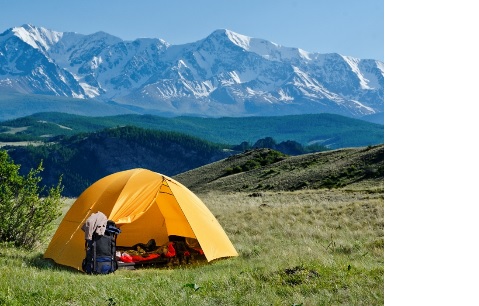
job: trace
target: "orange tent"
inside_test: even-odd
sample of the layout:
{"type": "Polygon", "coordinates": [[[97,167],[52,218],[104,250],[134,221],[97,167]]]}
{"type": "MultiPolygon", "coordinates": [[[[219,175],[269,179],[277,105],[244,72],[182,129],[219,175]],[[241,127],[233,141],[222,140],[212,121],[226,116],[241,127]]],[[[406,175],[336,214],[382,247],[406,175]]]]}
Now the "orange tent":
{"type": "Polygon", "coordinates": [[[214,216],[201,200],[187,188],[177,181],[164,175],[144,169],[132,169],[109,175],[97,181],[83,192],[73,204],[61,222],[46,251],[43,258],[52,258],[56,263],[72,267],[81,270],[82,261],[85,256],[84,241],[84,233],[81,228],[88,217],[93,213],[100,211],[120,227],[121,233],[116,241],[118,246],[130,246],[140,243],[144,243],[154,238],[158,245],[167,244],[169,235],[174,235],[197,239],[208,261],[223,257],[238,256],[237,252],[219,223],[214,216]]]}

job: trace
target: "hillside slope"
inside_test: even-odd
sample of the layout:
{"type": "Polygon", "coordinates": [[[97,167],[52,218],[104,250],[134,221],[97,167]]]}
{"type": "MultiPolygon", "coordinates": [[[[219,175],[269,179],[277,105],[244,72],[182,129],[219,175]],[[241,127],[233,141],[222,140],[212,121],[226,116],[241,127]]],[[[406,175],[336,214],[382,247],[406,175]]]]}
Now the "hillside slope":
{"type": "Polygon", "coordinates": [[[277,156],[275,161],[248,171],[239,171],[254,160],[257,165],[264,161],[266,156],[271,155],[273,151],[269,149],[260,149],[248,151],[174,176],[174,178],[195,192],[200,192],[216,190],[225,191],[258,191],[271,190],[275,191],[288,190],[331,188],[341,187],[364,184],[373,185],[383,189],[384,179],[384,145],[379,145],[370,147],[352,148],[294,156],[277,156]]]}

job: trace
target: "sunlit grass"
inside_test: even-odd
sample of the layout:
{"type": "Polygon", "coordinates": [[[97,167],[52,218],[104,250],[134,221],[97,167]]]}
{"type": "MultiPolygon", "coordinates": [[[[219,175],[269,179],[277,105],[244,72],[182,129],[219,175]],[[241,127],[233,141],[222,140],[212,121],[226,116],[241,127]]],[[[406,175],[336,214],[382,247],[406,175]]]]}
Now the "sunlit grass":
{"type": "Polygon", "coordinates": [[[213,192],[198,195],[215,215],[239,253],[239,257],[218,260],[208,263],[170,268],[153,268],[134,270],[119,270],[110,275],[92,276],[60,266],[42,258],[46,245],[38,250],[18,250],[8,246],[0,246],[0,305],[271,305],[382,305],[384,301],[384,202],[382,190],[327,190],[292,192],[266,192],[253,196],[247,193],[232,193],[228,194],[213,192]]]}

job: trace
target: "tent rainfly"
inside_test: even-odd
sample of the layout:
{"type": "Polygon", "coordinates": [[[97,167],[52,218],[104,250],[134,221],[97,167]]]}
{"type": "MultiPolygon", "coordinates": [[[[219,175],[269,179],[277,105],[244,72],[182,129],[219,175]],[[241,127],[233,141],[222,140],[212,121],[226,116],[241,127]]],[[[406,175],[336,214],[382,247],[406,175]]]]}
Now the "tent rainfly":
{"type": "Polygon", "coordinates": [[[193,192],[177,181],[164,175],[145,169],[138,168],[114,173],[99,180],[86,189],[77,199],[65,215],[53,237],[43,257],[50,258],[59,264],[72,267],[81,271],[81,265],[85,255],[85,246],[84,233],[81,228],[88,217],[92,214],[101,211],[121,228],[121,233],[118,237],[117,245],[124,246],[130,246],[154,239],[160,245],[168,243],[168,236],[173,235],[197,239],[208,261],[224,257],[238,256],[237,252],[221,226],[214,216],[201,200],[193,192]]]}

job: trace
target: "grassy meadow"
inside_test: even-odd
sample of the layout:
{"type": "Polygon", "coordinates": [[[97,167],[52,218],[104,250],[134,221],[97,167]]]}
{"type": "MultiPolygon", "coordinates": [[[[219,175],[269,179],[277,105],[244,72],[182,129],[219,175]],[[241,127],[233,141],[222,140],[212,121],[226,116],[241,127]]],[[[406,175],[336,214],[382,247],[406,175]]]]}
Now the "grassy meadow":
{"type": "MultiPolygon", "coordinates": [[[[94,276],[57,265],[51,261],[42,258],[49,241],[36,250],[20,250],[0,243],[0,305],[195,305],[378,305],[384,305],[384,188],[362,186],[355,189],[309,190],[290,192],[232,193],[211,192],[198,195],[218,219],[238,252],[238,257],[216,260],[209,263],[197,263],[169,268],[149,268],[133,270],[117,270],[114,274],[94,276]]],[[[65,212],[74,200],[67,200],[65,212]]]]}

